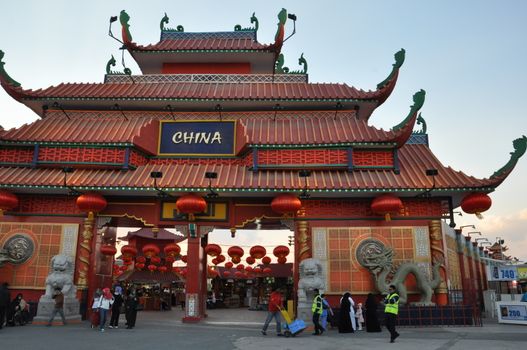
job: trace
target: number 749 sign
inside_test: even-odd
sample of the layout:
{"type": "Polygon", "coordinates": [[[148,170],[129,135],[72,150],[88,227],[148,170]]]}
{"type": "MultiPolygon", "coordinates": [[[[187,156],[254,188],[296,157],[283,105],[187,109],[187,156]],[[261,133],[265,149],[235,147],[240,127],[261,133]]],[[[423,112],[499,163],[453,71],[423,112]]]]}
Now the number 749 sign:
{"type": "Polygon", "coordinates": [[[487,266],[487,276],[489,281],[510,281],[517,280],[518,278],[517,270],[516,266],[507,265],[495,266],[487,266]]]}

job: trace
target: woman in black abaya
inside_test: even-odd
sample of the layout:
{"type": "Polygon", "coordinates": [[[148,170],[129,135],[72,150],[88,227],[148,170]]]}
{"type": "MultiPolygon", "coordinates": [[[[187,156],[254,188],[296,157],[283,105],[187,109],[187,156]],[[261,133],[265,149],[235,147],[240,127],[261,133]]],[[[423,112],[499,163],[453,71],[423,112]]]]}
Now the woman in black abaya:
{"type": "Polygon", "coordinates": [[[378,304],[373,294],[369,292],[365,305],[365,318],[366,328],[367,332],[381,332],[381,328],[378,319],[377,314],[377,310],[378,304]]]}
{"type": "Polygon", "coordinates": [[[350,313],[351,304],[350,301],[350,293],[346,292],[341,299],[340,304],[339,316],[339,320],[338,327],[339,333],[353,333],[352,322],[351,324],[350,313]]]}

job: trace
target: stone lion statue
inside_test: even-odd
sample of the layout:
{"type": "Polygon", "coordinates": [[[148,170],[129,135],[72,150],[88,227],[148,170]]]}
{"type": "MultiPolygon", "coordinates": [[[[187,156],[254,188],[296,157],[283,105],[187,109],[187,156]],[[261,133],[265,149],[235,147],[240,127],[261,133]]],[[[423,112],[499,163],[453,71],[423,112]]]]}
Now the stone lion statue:
{"type": "Polygon", "coordinates": [[[65,298],[76,298],[76,288],[73,283],[73,262],[72,257],[65,255],[56,255],[51,260],[51,271],[46,280],[46,289],[45,296],[51,298],[55,289],[60,288],[65,298]]]}
{"type": "Polygon", "coordinates": [[[314,296],[313,289],[319,289],[321,294],[325,289],[325,283],[323,278],[323,270],[322,265],[318,259],[309,258],[300,262],[299,267],[298,297],[298,302],[310,304],[314,296]]]}

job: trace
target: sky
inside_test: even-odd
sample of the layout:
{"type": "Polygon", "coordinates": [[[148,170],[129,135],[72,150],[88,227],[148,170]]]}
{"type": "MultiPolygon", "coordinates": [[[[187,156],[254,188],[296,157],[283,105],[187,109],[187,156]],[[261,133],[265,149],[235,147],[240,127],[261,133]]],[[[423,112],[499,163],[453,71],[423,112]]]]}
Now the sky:
{"type": "MultiPolygon", "coordinates": [[[[159,41],[159,23],[165,12],[170,16],[169,28],[182,24],[187,32],[212,31],[230,31],[237,24],[247,27],[253,11],[259,19],[258,41],[262,43],[274,42],[278,12],[282,7],[297,15],[296,32],[284,45],[285,65],[298,70],[297,61],[302,52],[307,60],[310,82],[344,83],[365,90],[372,89],[388,75],[394,62],[393,54],[401,48],[406,49],[406,60],[401,70],[396,88],[388,100],[374,112],[369,122],[377,128],[389,129],[407,116],[414,92],[423,89],[428,93],[421,112],[427,123],[431,149],[443,164],[479,178],[488,177],[508,161],[514,139],[527,134],[526,62],[527,2],[519,0],[365,1],[316,1],[287,0],[245,1],[223,0],[165,1],[156,0],[142,1],[93,0],[84,2],[51,0],[19,0],[3,3],[0,15],[0,49],[5,52],[4,62],[6,71],[25,88],[39,89],[65,82],[103,82],[106,63],[112,54],[120,58],[119,43],[108,37],[108,19],[125,9],[130,16],[131,35],[137,43],[145,45],[159,41]]],[[[505,240],[511,255],[527,261],[527,156],[523,158],[510,176],[491,195],[494,204],[481,221],[472,215],[455,216],[458,225],[476,225],[475,230],[465,228],[462,232],[479,231],[493,243],[498,236],[505,240]]],[[[14,100],[2,89],[0,93],[0,126],[9,129],[38,119],[32,111],[14,100]]],[[[125,54],[126,63],[136,75],[139,70],[130,56],[125,54]]],[[[286,24],[286,36],[292,32],[293,27],[290,21],[286,24]]],[[[119,36],[120,28],[117,22],[112,29],[119,36]]]]}

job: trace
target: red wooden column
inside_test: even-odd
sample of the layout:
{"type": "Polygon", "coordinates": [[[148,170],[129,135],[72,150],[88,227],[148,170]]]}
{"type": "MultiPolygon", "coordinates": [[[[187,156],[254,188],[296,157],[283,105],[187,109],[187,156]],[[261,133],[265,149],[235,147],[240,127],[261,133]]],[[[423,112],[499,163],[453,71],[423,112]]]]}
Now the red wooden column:
{"type": "Polygon", "coordinates": [[[461,279],[462,287],[463,303],[465,303],[467,299],[467,292],[468,286],[466,282],[467,278],[467,271],[465,271],[465,262],[464,251],[465,243],[460,229],[455,229],[456,235],[457,250],[460,270],[461,279]]]}
{"type": "MultiPolygon", "coordinates": [[[[476,280],[473,257],[471,253],[471,237],[466,235],[465,239],[466,247],[468,252],[467,257],[467,258],[469,269],[467,276],[469,283],[469,291],[472,292],[476,292],[475,284],[476,280]]],[[[471,300],[475,301],[474,294],[471,293],[470,297],[472,298],[471,300]]]]}
{"type": "Polygon", "coordinates": [[[482,279],[482,290],[484,291],[488,289],[488,284],[486,270],[486,261],[482,259],[481,258],[485,257],[484,250],[484,248],[480,246],[479,249],[480,260],[482,279]]]}
{"type": "Polygon", "coordinates": [[[187,266],[186,287],[186,300],[185,315],[182,320],[183,322],[194,323],[201,321],[204,316],[204,307],[206,300],[204,300],[204,295],[206,295],[206,283],[203,283],[203,274],[207,272],[203,267],[204,253],[201,244],[201,239],[198,233],[198,228],[196,224],[189,224],[188,229],[187,266]]]}
{"type": "Polygon", "coordinates": [[[472,243],[473,247],[475,268],[476,270],[477,284],[477,288],[478,302],[479,304],[483,303],[483,290],[482,277],[481,264],[477,242],[472,243]]]}

